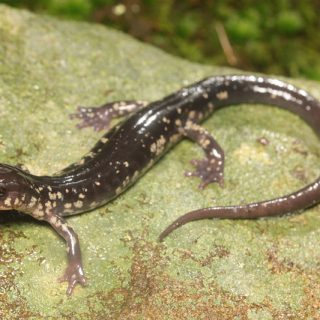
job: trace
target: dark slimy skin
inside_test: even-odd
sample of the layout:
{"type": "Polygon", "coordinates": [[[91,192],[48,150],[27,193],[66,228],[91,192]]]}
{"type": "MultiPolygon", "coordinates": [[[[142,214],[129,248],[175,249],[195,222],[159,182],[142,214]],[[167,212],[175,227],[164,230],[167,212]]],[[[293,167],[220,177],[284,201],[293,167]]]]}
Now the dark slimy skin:
{"type": "MultiPolygon", "coordinates": [[[[152,165],[183,137],[187,137],[197,143],[204,150],[205,156],[202,160],[194,160],[195,171],[186,173],[187,176],[197,176],[201,178],[200,188],[204,188],[209,184],[215,182],[223,185],[224,152],[212,135],[198,124],[221,107],[243,103],[257,103],[277,106],[297,114],[311,126],[320,137],[320,102],[306,92],[279,80],[257,76],[235,75],[227,76],[210,77],[184,88],[162,99],[149,104],[139,101],[126,101],[109,103],[97,108],[80,108],[71,118],[80,119],[79,128],[92,127],[98,131],[108,128],[111,119],[133,113],[128,119],[113,128],[100,139],[87,155],[82,158],[79,162],[72,164],[54,176],[36,176],[18,167],[0,164],[0,211],[13,209],[28,214],[37,219],[47,221],[66,242],[69,262],[65,273],[60,280],[68,282],[67,294],[70,295],[77,283],[84,285],[86,281],[82,265],[79,241],[75,232],[66,222],[64,217],[93,209],[103,205],[123,192],[148,170],[152,165]]],[[[209,218],[249,219],[283,214],[310,207],[320,201],[320,177],[316,181],[296,192],[276,199],[239,206],[205,208],[190,212],[179,218],[160,235],[160,241],[176,228],[190,221],[209,218]]]]}

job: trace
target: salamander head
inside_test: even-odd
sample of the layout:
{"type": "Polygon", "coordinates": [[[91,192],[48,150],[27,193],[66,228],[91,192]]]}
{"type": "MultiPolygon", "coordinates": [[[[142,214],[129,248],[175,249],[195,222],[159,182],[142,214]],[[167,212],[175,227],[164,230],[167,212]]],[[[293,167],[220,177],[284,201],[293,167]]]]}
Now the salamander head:
{"type": "Polygon", "coordinates": [[[30,199],[34,198],[33,202],[36,204],[38,196],[32,183],[28,177],[28,173],[25,172],[18,168],[14,167],[4,164],[0,164],[0,210],[13,210],[11,209],[27,212],[33,209],[34,206],[30,206],[30,199]]]}

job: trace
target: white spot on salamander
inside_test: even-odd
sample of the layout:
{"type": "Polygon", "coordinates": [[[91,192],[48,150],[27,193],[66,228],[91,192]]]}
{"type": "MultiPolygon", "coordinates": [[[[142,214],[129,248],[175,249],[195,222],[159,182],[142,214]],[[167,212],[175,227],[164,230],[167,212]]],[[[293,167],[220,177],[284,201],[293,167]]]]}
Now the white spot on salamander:
{"type": "Polygon", "coordinates": [[[97,204],[94,200],[90,205],[90,208],[93,208],[97,206],[97,204]]]}
{"type": "Polygon", "coordinates": [[[157,154],[155,155],[159,155],[164,149],[166,142],[166,140],[164,136],[162,134],[159,139],[155,142],[151,144],[150,149],[151,152],[157,154]]]}
{"type": "Polygon", "coordinates": [[[219,100],[224,100],[228,98],[228,92],[226,91],[220,91],[222,92],[218,92],[216,95],[219,100]]]}
{"type": "Polygon", "coordinates": [[[81,208],[83,205],[83,201],[77,200],[79,201],[77,201],[73,203],[76,208],[81,208]]]}
{"type": "Polygon", "coordinates": [[[168,117],[163,117],[162,120],[163,122],[169,124],[170,123],[170,119],[166,118],[168,117]]]}
{"type": "Polygon", "coordinates": [[[48,196],[49,194],[49,199],[51,200],[55,200],[57,196],[56,193],[49,192],[48,196]]]}
{"type": "Polygon", "coordinates": [[[190,119],[194,119],[196,115],[196,112],[193,110],[189,112],[188,116],[190,119]]]}
{"type": "Polygon", "coordinates": [[[116,195],[120,194],[122,190],[121,186],[120,188],[119,186],[115,191],[116,195]]]}
{"type": "Polygon", "coordinates": [[[9,207],[11,206],[11,201],[12,199],[8,197],[8,198],[5,199],[4,204],[9,207]]]}
{"type": "Polygon", "coordinates": [[[45,206],[46,208],[51,209],[52,207],[52,203],[50,201],[46,201],[48,202],[45,202],[45,206]]]}
{"type": "Polygon", "coordinates": [[[99,140],[103,143],[104,143],[108,142],[108,138],[103,137],[99,140]]]}
{"type": "Polygon", "coordinates": [[[31,208],[36,204],[37,200],[36,198],[32,196],[29,203],[28,204],[29,207],[31,208]]]}

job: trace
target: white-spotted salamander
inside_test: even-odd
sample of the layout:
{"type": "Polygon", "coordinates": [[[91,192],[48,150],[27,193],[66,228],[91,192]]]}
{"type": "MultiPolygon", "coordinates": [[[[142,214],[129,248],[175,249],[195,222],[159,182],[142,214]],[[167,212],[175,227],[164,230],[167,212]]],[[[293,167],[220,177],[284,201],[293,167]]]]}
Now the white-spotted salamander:
{"type": "MultiPolygon", "coordinates": [[[[306,92],[280,80],[258,76],[233,75],[212,77],[203,80],[184,88],[160,100],[147,105],[143,102],[127,101],[109,103],[98,108],[80,108],[71,117],[83,121],[77,126],[81,128],[90,126],[97,130],[107,129],[112,118],[135,112],[128,119],[113,128],[99,140],[89,153],[78,162],[69,166],[55,176],[35,176],[22,168],[0,163],[0,210],[13,209],[28,214],[37,219],[47,221],[67,243],[68,266],[60,281],[68,281],[67,295],[71,293],[77,283],[84,285],[86,281],[82,265],[80,247],[77,235],[65,221],[64,217],[93,209],[103,205],[123,192],[154,164],[166,152],[183,137],[187,137],[199,144],[206,154],[202,160],[194,160],[195,171],[186,175],[201,177],[200,189],[213,182],[223,184],[224,152],[208,131],[198,124],[221,107],[243,103],[258,103],[278,106],[296,113],[312,127],[320,137],[320,102],[306,92]]],[[[310,207],[320,201],[320,177],[317,180],[298,191],[279,198],[240,206],[216,207],[205,208],[190,212],[177,219],[160,236],[160,241],[176,228],[187,222],[199,219],[214,218],[249,219],[283,214],[310,207]]]]}

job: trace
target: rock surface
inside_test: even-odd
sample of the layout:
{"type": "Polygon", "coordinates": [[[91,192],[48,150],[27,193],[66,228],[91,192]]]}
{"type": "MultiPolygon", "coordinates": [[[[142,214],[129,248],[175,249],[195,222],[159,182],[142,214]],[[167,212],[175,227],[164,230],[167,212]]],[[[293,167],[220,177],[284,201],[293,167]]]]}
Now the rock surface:
{"type": "MultiPolygon", "coordinates": [[[[213,185],[201,192],[197,187],[199,180],[186,178],[182,173],[190,167],[189,160],[196,156],[201,156],[201,150],[189,141],[183,141],[167,155],[134,186],[110,204],[92,212],[73,217],[68,220],[78,233],[81,242],[85,269],[89,282],[86,288],[77,287],[71,299],[65,296],[66,285],[56,282],[66,266],[65,244],[47,225],[22,215],[0,211],[0,319],[320,319],[320,299],[320,227],[319,206],[297,215],[253,221],[236,221],[222,220],[193,222],[171,234],[162,244],[157,242],[157,235],[174,219],[183,213],[203,206],[239,204],[274,197],[296,190],[319,175],[319,142],[311,130],[296,116],[273,107],[244,105],[223,109],[210,118],[205,124],[225,149],[226,157],[225,188],[213,185]],[[258,142],[263,137],[271,142],[266,146],[258,142]]],[[[170,56],[157,49],[141,43],[119,32],[97,25],[64,21],[16,10],[0,5],[0,163],[24,163],[32,173],[51,174],[76,160],[92,146],[100,135],[89,129],[79,131],[68,117],[78,105],[92,106],[119,99],[154,100],[208,75],[240,72],[235,70],[210,67],[192,63],[170,56]]],[[[305,81],[289,80],[320,98],[319,86],[305,81]]]]}

